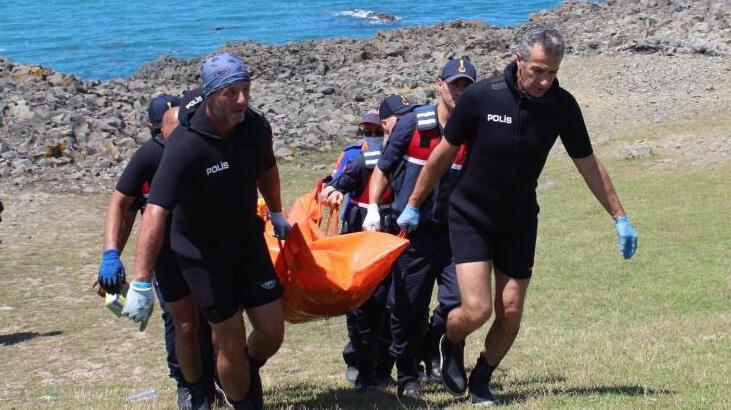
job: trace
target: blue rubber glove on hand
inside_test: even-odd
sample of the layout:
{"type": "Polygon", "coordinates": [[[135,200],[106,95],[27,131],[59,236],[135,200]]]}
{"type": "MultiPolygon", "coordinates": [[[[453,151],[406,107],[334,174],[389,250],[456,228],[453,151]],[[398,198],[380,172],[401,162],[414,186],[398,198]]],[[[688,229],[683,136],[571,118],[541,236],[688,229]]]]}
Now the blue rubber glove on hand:
{"type": "Polygon", "coordinates": [[[125,270],[120,258],[120,252],[115,249],[108,249],[103,252],[103,256],[98,275],[98,281],[100,285],[107,293],[116,294],[120,292],[122,286],[125,282],[125,270]]]}
{"type": "Polygon", "coordinates": [[[270,219],[272,223],[274,230],[274,236],[279,239],[286,239],[291,231],[291,227],[282,212],[270,212],[270,219]]]}
{"type": "Polygon", "coordinates": [[[408,232],[412,232],[418,228],[419,222],[420,213],[419,208],[410,205],[406,205],[403,211],[397,219],[397,223],[400,228],[408,232]]]}
{"type": "Polygon", "coordinates": [[[153,310],[154,304],[154,291],[151,283],[138,281],[134,280],[130,285],[126,298],[126,305],[122,311],[122,315],[126,316],[135,322],[140,323],[140,331],[144,330],[153,310]]]}
{"type": "Polygon", "coordinates": [[[636,233],[629,220],[626,216],[620,216],[615,219],[616,230],[619,238],[619,249],[625,259],[630,259],[634,254],[637,248],[637,244],[638,238],[636,233]]]}

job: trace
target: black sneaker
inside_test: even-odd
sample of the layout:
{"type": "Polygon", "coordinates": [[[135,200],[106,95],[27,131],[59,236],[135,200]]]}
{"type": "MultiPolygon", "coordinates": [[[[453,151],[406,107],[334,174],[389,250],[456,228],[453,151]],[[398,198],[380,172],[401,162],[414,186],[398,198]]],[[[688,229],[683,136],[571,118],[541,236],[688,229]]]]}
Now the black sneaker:
{"type": "Polygon", "coordinates": [[[464,394],[467,388],[467,377],[464,365],[464,350],[465,342],[453,343],[449,340],[446,334],[441,337],[439,346],[440,356],[440,367],[443,383],[448,392],[456,396],[464,394]]]}
{"type": "Polygon", "coordinates": [[[355,383],[359,373],[357,368],[353,366],[348,365],[346,369],[345,376],[346,380],[351,383],[355,383]]]}
{"type": "Polygon", "coordinates": [[[488,406],[500,404],[499,402],[491,392],[489,386],[492,371],[486,361],[481,356],[469,376],[468,385],[472,403],[477,406],[488,406]]]}
{"type": "Polygon", "coordinates": [[[192,408],[191,399],[191,394],[189,389],[186,385],[178,384],[177,389],[177,402],[179,410],[189,410],[192,408]]]}
{"type": "Polygon", "coordinates": [[[401,399],[421,400],[420,389],[420,385],[418,379],[415,377],[407,377],[398,381],[397,392],[397,396],[401,399]]]}

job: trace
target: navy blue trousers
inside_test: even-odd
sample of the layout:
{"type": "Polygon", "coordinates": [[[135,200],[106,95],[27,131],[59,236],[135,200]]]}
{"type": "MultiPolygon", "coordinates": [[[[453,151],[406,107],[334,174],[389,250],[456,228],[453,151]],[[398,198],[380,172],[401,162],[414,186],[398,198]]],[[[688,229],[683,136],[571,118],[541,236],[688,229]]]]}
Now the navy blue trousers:
{"type": "Polygon", "coordinates": [[[390,349],[391,355],[395,358],[399,377],[417,377],[416,361],[423,358],[436,347],[435,343],[444,331],[447,314],[460,303],[456,272],[451,260],[451,250],[447,228],[420,230],[409,234],[410,245],[396,261],[397,269],[393,274],[394,302],[391,322],[393,342],[390,349]],[[429,313],[429,307],[435,281],[438,285],[437,297],[439,304],[430,322],[430,326],[426,326],[429,313]]]}
{"type": "Polygon", "coordinates": [[[380,375],[390,375],[394,362],[388,351],[392,342],[390,324],[390,318],[392,299],[392,274],[389,274],[369,298],[363,304],[346,315],[346,319],[349,341],[343,352],[343,356],[347,365],[358,368],[359,372],[374,371],[380,375]]]}

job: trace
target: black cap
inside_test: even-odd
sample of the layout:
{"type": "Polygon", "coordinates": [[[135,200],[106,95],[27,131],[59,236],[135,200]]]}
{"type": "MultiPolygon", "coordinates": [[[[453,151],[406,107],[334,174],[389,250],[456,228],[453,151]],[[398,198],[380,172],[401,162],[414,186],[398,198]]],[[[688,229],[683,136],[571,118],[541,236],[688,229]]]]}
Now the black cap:
{"type": "Polygon", "coordinates": [[[379,115],[380,119],[384,119],[389,117],[395,114],[402,114],[410,111],[413,107],[406,98],[400,95],[392,95],[383,100],[384,101],[380,104],[379,111],[379,115]]]}
{"type": "Polygon", "coordinates": [[[164,114],[169,108],[180,106],[181,101],[179,97],[174,96],[167,94],[162,94],[152,99],[148,108],[148,121],[153,124],[162,124],[164,114]]]}

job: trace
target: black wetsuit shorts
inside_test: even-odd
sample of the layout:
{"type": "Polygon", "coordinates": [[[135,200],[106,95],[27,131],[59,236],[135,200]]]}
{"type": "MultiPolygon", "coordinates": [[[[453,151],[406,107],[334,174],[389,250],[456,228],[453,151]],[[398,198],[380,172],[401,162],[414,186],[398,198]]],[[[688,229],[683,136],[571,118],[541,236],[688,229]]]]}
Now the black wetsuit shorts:
{"type": "Polygon", "coordinates": [[[191,290],[198,305],[206,320],[212,323],[219,323],[231,317],[240,309],[253,308],[271,303],[279,299],[282,293],[282,288],[278,280],[263,236],[257,236],[250,241],[251,248],[242,262],[235,265],[220,266],[184,257],[178,254],[177,258],[182,270],[185,281],[191,290]]]}
{"type": "Polygon", "coordinates": [[[526,218],[520,223],[512,226],[508,229],[498,229],[483,226],[468,216],[463,214],[451,206],[449,212],[449,232],[454,264],[484,261],[492,261],[495,270],[515,279],[527,279],[531,277],[536,246],[537,232],[537,215],[531,218],[526,218]]]}

